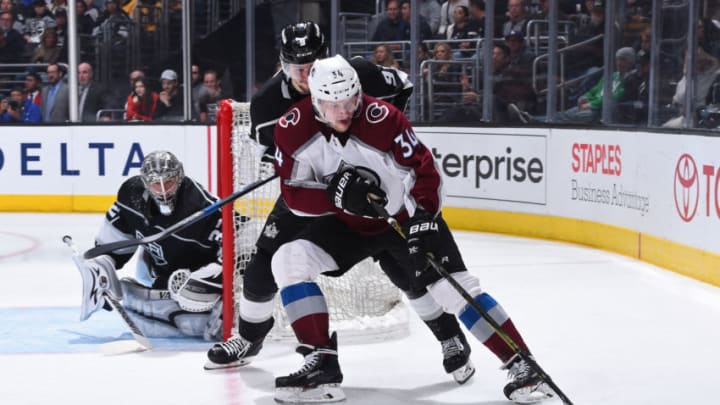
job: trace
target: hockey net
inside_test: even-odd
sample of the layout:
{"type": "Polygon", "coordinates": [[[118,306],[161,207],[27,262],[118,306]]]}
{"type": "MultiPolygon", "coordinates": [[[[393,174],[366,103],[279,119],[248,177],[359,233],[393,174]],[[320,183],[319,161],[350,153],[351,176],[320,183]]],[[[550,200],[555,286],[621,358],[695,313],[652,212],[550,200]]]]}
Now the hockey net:
{"type": "MultiPolygon", "coordinates": [[[[337,278],[320,276],[317,281],[325,296],[330,314],[331,330],[337,331],[342,340],[369,341],[407,335],[408,330],[408,318],[406,306],[402,302],[400,290],[393,286],[376,263],[367,258],[342,276],[337,278]]],[[[279,180],[276,179],[223,207],[223,282],[225,286],[223,296],[223,317],[225,340],[237,329],[240,297],[242,292],[242,273],[255,251],[255,243],[261,232],[273,232],[273,228],[263,230],[265,221],[279,195],[279,180]]],[[[217,118],[218,140],[218,195],[223,198],[244,187],[271,174],[260,162],[261,150],[250,136],[250,104],[224,100],[220,104],[217,118]]],[[[295,337],[277,293],[274,313],[275,325],[270,335],[273,339],[289,339],[295,337]]]]}

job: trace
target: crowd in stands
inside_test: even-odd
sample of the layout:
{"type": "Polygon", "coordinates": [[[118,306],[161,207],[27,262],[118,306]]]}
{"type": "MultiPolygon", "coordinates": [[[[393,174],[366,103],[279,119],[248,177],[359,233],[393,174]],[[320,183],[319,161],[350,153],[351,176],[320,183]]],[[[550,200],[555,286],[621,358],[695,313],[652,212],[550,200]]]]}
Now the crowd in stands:
{"type": "MultiPolygon", "coordinates": [[[[418,0],[421,39],[424,43],[418,54],[429,48],[428,54],[418,58],[421,64],[423,103],[434,103],[434,108],[425,110],[422,120],[475,121],[481,118],[483,77],[482,43],[485,33],[485,0],[418,0]]],[[[492,62],[493,122],[544,122],[547,69],[547,59],[541,57],[546,51],[550,0],[509,0],[495,2],[492,62]]],[[[606,0],[559,1],[558,48],[571,47],[561,58],[563,76],[555,79],[562,87],[562,105],[553,119],[557,122],[572,122],[582,124],[599,124],[601,120],[603,89],[606,0]]],[[[618,39],[614,45],[616,56],[612,82],[613,117],[615,123],[634,125],[648,124],[648,97],[651,44],[652,0],[625,0],[624,15],[617,17],[618,39]]],[[[662,124],[668,127],[684,126],[685,78],[686,66],[682,52],[686,31],[687,15],[677,11],[683,2],[663,1],[668,10],[663,18],[666,25],[662,33],[676,42],[661,45],[659,60],[663,70],[659,80],[662,124]]],[[[717,59],[720,55],[720,21],[701,15],[697,33],[695,96],[696,123],[704,113],[703,125],[714,125],[720,118],[720,83],[717,59]]],[[[409,54],[398,41],[410,41],[410,4],[409,0],[387,0],[385,14],[376,17],[375,27],[370,37],[375,47],[374,60],[389,61],[409,72],[409,54]],[[388,48],[394,55],[386,55],[388,48]]]]}
{"type": "MultiPolygon", "coordinates": [[[[67,92],[67,2],[63,0],[0,0],[0,118],[0,122],[63,122],[68,120],[67,92]],[[11,71],[2,64],[23,64],[23,71],[11,71]]],[[[418,0],[420,44],[417,49],[419,78],[415,84],[420,96],[420,120],[456,122],[482,120],[484,77],[482,43],[485,37],[485,0],[418,0]]],[[[685,102],[687,65],[687,14],[681,13],[683,1],[661,0],[669,9],[663,13],[663,41],[657,49],[652,49],[652,0],[624,0],[623,16],[616,16],[617,37],[610,48],[615,57],[611,81],[614,124],[648,125],[651,54],[657,51],[659,71],[655,74],[661,111],[656,126],[681,127],[687,123],[685,102]]],[[[543,122],[546,118],[548,22],[550,0],[499,0],[494,2],[491,82],[493,123],[543,122]]],[[[81,122],[108,121],[177,121],[183,118],[183,84],[176,65],[159,65],[150,70],[145,64],[127,63],[112,77],[124,80],[110,80],[90,51],[84,50],[88,43],[81,40],[78,102],[81,122]]],[[[558,13],[558,47],[562,53],[558,78],[559,99],[554,121],[601,125],[603,116],[605,21],[607,0],[560,1],[558,13]]],[[[88,37],[109,39],[117,59],[123,59],[122,49],[132,29],[130,24],[138,23],[141,43],[151,42],[161,27],[151,18],[161,3],[157,0],[77,0],[78,33],[88,37]]],[[[717,11],[704,6],[708,14],[700,16],[695,53],[693,125],[715,128],[720,124],[720,24],[717,11]]],[[[410,71],[411,2],[407,0],[385,0],[384,10],[370,20],[365,48],[341,47],[346,57],[361,55],[381,65],[410,71]]],[[[223,72],[192,65],[192,116],[195,121],[212,122],[218,100],[232,95],[223,72]]],[[[180,1],[162,0],[163,5],[177,12],[180,1]]]]}

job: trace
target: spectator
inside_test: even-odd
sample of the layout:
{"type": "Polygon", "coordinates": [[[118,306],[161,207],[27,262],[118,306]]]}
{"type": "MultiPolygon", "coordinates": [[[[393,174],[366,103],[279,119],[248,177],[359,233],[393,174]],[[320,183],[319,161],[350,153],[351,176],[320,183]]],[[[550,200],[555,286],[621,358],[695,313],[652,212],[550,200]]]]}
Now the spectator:
{"type": "Polygon", "coordinates": [[[167,69],[162,72],[160,79],[162,90],[159,94],[159,100],[156,117],[165,120],[181,120],[183,117],[183,100],[182,96],[178,90],[178,81],[177,72],[167,69]]]}
{"type": "Polygon", "coordinates": [[[156,113],[159,96],[157,92],[152,91],[144,78],[138,78],[133,83],[133,90],[127,99],[126,120],[129,121],[152,121],[156,113]]]}
{"type": "Polygon", "coordinates": [[[133,85],[136,80],[145,78],[145,74],[142,70],[136,69],[129,73],[127,85],[123,85],[121,81],[113,84],[115,85],[112,87],[113,93],[113,103],[111,108],[118,108],[127,109],[127,104],[128,94],[133,92],[133,85]]]}
{"type": "Polygon", "coordinates": [[[625,44],[631,45],[636,42],[642,32],[646,29],[650,27],[651,22],[650,15],[652,7],[652,0],[627,0],[625,11],[625,22],[622,30],[625,44]]]}
{"type": "Polygon", "coordinates": [[[92,19],[93,23],[93,24],[97,24],[98,20],[102,14],[100,9],[95,3],[94,5],[94,0],[78,0],[78,2],[83,1],[86,6],[87,11],[86,9],[85,15],[86,15],[92,19]]]}
{"type": "Polygon", "coordinates": [[[507,119],[507,104],[512,103],[517,104],[523,110],[531,112],[535,112],[537,102],[537,98],[532,85],[532,66],[535,55],[527,48],[522,32],[516,31],[511,31],[505,38],[508,51],[506,67],[502,71],[502,78],[498,78],[493,91],[496,97],[495,98],[498,114],[502,114],[503,118],[507,119]]]}
{"type": "Polygon", "coordinates": [[[484,0],[470,0],[469,5],[469,15],[468,30],[476,33],[476,37],[483,37],[484,33],[485,15],[485,4],[484,0]]]}
{"type": "Polygon", "coordinates": [[[69,93],[67,84],[63,81],[66,73],[65,69],[55,63],[49,65],[46,69],[48,85],[43,88],[41,97],[42,101],[41,109],[44,122],[49,123],[66,122],[69,118],[69,93]]]}
{"type": "Polygon", "coordinates": [[[109,107],[109,94],[107,90],[101,83],[94,81],[94,70],[91,64],[85,62],[78,64],[78,80],[79,88],[78,95],[79,107],[78,112],[81,122],[95,122],[98,111],[109,107]]]}
{"type": "MultiPolygon", "coordinates": [[[[550,0],[540,0],[540,7],[537,13],[533,14],[529,19],[544,20],[549,20],[550,4],[550,0]]],[[[558,10],[558,21],[564,21],[568,20],[568,15],[563,12],[562,10],[558,10]]]]}
{"type": "Polygon", "coordinates": [[[417,53],[418,65],[420,65],[423,61],[428,60],[430,59],[430,55],[429,50],[426,44],[427,43],[422,42],[418,44],[417,53]]]}
{"type": "MultiPolygon", "coordinates": [[[[600,121],[604,87],[604,80],[602,77],[591,89],[580,97],[577,102],[577,106],[565,111],[559,112],[555,117],[556,122],[596,123],[600,121]]],[[[613,91],[612,97],[616,103],[625,101],[625,81],[635,64],[636,56],[634,49],[630,47],[625,47],[618,50],[615,55],[616,70],[612,75],[612,83],[611,87],[613,91]]],[[[546,117],[537,117],[520,110],[516,105],[512,103],[508,105],[508,110],[524,123],[533,122],[544,122],[546,117]]]]}
{"type": "Polygon", "coordinates": [[[66,61],[64,49],[58,45],[58,36],[54,28],[49,28],[43,33],[41,44],[33,52],[31,59],[31,63],[53,63],[64,62],[66,61]]]}
{"type": "Polygon", "coordinates": [[[700,108],[698,112],[698,128],[706,128],[715,129],[720,128],[720,75],[718,75],[712,84],[706,98],[706,105],[700,108]]]}
{"type": "Polygon", "coordinates": [[[508,20],[503,25],[502,33],[504,37],[512,31],[519,31],[525,33],[528,20],[527,15],[527,7],[526,0],[508,0],[508,20]]]}
{"type": "MultiPolygon", "coordinates": [[[[579,46],[575,50],[571,52],[567,68],[569,77],[574,78],[583,76],[594,79],[594,74],[600,72],[604,63],[604,36],[600,38],[584,45],[579,46]]],[[[585,5],[590,17],[578,29],[574,43],[578,43],[589,40],[594,37],[604,34],[604,30],[605,12],[603,0],[586,0],[585,5]]],[[[585,80],[586,85],[582,85],[576,94],[585,90],[593,82],[585,80]]]]}
{"type": "MultiPolygon", "coordinates": [[[[454,14],[454,22],[448,27],[446,33],[448,41],[449,40],[475,39],[478,35],[477,31],[470,30],[469,19],[469,11],[468,7],[460,5],[455,7],[454,14]]],[[[474,47],[469,40],[468,42],[454,43],[454,47],[461,50],[454,52],[453,56],[456,58],[463,58],[472,57],[474,52],[466,51],[474,47]]]]}
{"type": "Polygon", "coordinates": [[[41,108],[42,102],[42,92],[40,86],[42,81],[40,75],[36,72],[30,69],[25,75],[25,88],[24,90],[26,99],[31,100],[31,102],[41,108]]]}
{"type": "Polygon", "coordinates": [[[399,64],[396,62],[391,49],[387,45],[381,44],[377,45],[374,51],[374,56],[370,60],[372,63],[386,67],[399,68],[399,64]]]}
{"type": "Polygon", "coordinates": [[[440,14],[441,10],[440,5],[437,0],[419,0],[419,14],[425,19],[430,29],[432,37],[437,33],[440,23],[440,14]]]}
{"type": "Polygon", "coordinates": [[[25,99],[23,90],[19,88],[13,88],[10,93],[10,96],[7,100],[7,108],[0,118],[0,122],[13,122],[36,123],[41,122],[41,113],[40,108],[29,100],[25,99]]]}
{"type": "Polygon", "coordinates": [[[7,63],[18,63],[22,61],[22,56],[24,49],[24,42],[21,34],[13,28],[14,18],[12,13],[8,11],[4,11],[0,13],[0,64],[7,63]]]}
{"type": "Polygon", "coordinates": [[[110,36],[114,46],[125,46],[130,33],[130,25],[132,21],[130,16],[121,8],[120,0],[107,0],[105,10],[97,20],[95,29],[93,33],[95,35],[106,34],[110,36]]]}
{"type": "MultiPolygon", "coordinates": [[[[403,0],[401,4],[401,14],[402,18],[405,22],[406,28],[403,38],[405,40],[411,40],[411,7],[410,0],[403,0]]],[[[428,40],[433,38],[433,33],[431,28],[427,21],[423,15],[419,15],[420,35],[420,41],[428,40]]],[[[438,17],[439,20],[439,14],[438,17]]]]}
{"type": "Polygon", "coordinates": [[[24,36],[25,40],[28,45],[28,51],[32,51],[40,44],[43,33],[50,28],[55,28],[56,23],[51,13],[47,8],[44,0],[35,0],[32,4],[32,12],[26,22],[25,27],[24,36]]]}
{"type": "Polygon", "coordinates": [[[4,12],[10,12],[14,19],[13,23],[12,28],[16,30],[20,33],[24,32],[24,22],[25,18],[23,14],[17,11],[15,5],[12,0],[0,0],[0,14],[4,12]]]}
{"type": "Polygon", "coordinates": [[[617,118],[619,123],[635,125],[648,123],[649,80],[650,66],[650,53],[642,49],[637,52],[637,59],[638,67],[626,78],[624,86],[625,90],[624,101],[617,103],[617,118]]]}
{"type": "Polygon", "coordinates": [[[200,121],[203,122],[208,122],[214,120],[214,113],[216,112],[217,102],[224,98],[225,98],[220,83],[217,72],[213,70],[205,70],[203,77],[203,86],[200,91],[199,101],[200,121]]]}
{"type": "Polygon", "coordinates": [[[200,116],[199,104],[200,92],[203,87],[203,84],[201,78],[201,71],[199,65],[193,64],[191,66],[192,96],[191,94],[192,104],[192,115],[193,119],[197,120],[200,116]]]}
{"type": "MultiPolygon", "coordinates": [[[[462,75],[462,68],[460,64],[446,63],[435,63],[430,65],[432,69],[424,68],[423,75],[427,76],[430,70],[431,74],[427,81],[432,88],[433,96],[432,102],[454,102],[458,101],[458,96],[462,91],[462,87],[460,79],[462,75]]],[[[435,44],[433,51],[433,61],[453,61],[452,48],[446,43],[440,42],[435,44]]]]}
{"type": "Polygon", "coordinates": [[[720,58],[720,27],[716,26],[712,19],[708,17],[703,17],[698,22],[697,40],[699,45],[701,46],[706,53],[716,58],[720,58]]]}
{"type": "MultiPolygon", "coordinates": [[[[50,11],[54,14],[59,10],[66,10],[66,12],[68,7],[67,5],[67,1],[65,0],[51,0],[50,4],[48,4],[48,7],[50,11]]],[[[82,0],[77,0],[80,1],[82,0]]]]}
{"type": "Polygon", "coordinates": [[[523,33],[519,31],[512,31],[505,36],[505,42],[510,51],[508,68],[512,71],[515,76],[525,76],[528,80],[528,86],[532,85],[529,80],[532,74],[532,66],[535,55],[527,47],[523,33]]]}
{"type": "Polygon", "coordinates": [[[447,29],[454,20],[454,11],[456,6],[462,5],[467,7],[469,5],[468,0],[449,0],[442,3],[440,14],[440,22],[439,27],[437,33],[437,37],[442,38],[447,38],[446,35],[447,29]]]}
{"type": "MultiPolygon", "coordinates": [[[[705,104],[708,93],[712,84],[720,73],[720,61],[707,53],[699,46],[696,50],[694,88],[693,111],[697,111],[705,104]]],[[[685,109],[685,104],[687,81],[687,56],[684,68],[685,73],[677,84],[675,93],[672,98],[674,106],[678,109],[679,115],[669,120],[662,125],[664,127],[677,128],[681,128],[686,124],[685,109]]]]}
{"type": "Polygon", "coordinates": [[[88,13],[87,5],[84,1],[78,0],[76,4],[77,23],[78,29],[78,34],[83,35],[91,35],[93,31],[95,24],[94,20],[92,18],[88,13]]]}
{"type": "Polygon", "coordinates": [[[58,8],[53,12],[56,24],[55,30],[58,38],[57,45],[60,48],[66,48],[67,40],[67,12],[66,8],[58,8]]]}
{"type": "MultiPolygon", "coordinates": [[[[471,83],[469,75],[462,73],[460,80],[462,87],[462,105],[451,109],[444,115],[444,122],[476,122],[482,119],[481,104],[481,95],[479,92],[482,88],[481,83],[471,83]]],[[[503,44],[497,44],[493,47],[492,60],[492,73],[493,93],[495,94],[493,110],[494,110],[494,121],[500,122],[505,121],[505,105],[508,101],[501,97],[505,96],[504,92],[497,85],[505,80],[505,72],[507,68],[510,54],[509,48],[503,44]],[[503,109],[498,109],[499,105],[503,109]]]]}
{"type": "MultiPolygon", "coordinates": [[[[399,0],[388,0],[386,7],[386,15],[379,23],[372,37],[372,42],[400,41],[404,40],[407,28],[407,24],[403,18],[401,17],[400,4],[399,0]]],[[[397,44],[392,46],[392,48],[398,48],[397,44]]]]}

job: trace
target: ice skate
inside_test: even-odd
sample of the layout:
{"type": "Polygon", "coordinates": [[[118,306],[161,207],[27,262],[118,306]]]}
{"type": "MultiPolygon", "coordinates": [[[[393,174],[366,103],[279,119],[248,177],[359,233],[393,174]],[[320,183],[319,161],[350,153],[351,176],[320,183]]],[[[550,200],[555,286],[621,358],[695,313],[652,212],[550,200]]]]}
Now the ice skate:
{"type": "Polygon", "coordinates": [[[532,369],[526,361],[516,354],[506,364],[503,368],[508,370],[508,376],[510,380],[505,386],[503,391],[507,398],[515,403],[522,404],[533,404],[553,397],[553,392],[536,371],[532,369]]]}
{"type": "Polygon", "coordinates": [[[259,339],[253,342],[247,340],[240,336],[233,336],[224,343],[215,344],[207,353],[208,361],[203,368],[209,370],[239,367],[251,363],[254,358],[258,354],[262,347],[263,339],[259,339]]]}
{"type": "Polygon", "coordinates": [[[470,360],[471,349],[462,335],[457,335],[445,340],[441,342],[443,354],[443,365],[446,372],[452,375],[455,381],[459,384],[463,384],[469,380],[474,374],[475,370],[474,366],[470,360]]]}
{"type": "Polygon", "coordinates": [[[285,376],[276,378],[276,387],[275,400],[280,403],[330,403],[345,400],[345,395],[340,386],[343,376],[338,361],[336,333],[333,333],[328,347],[315,347],[307,345],[299,345],[295,351],[304,356],[304,364],[298,371],[285,376]]]}

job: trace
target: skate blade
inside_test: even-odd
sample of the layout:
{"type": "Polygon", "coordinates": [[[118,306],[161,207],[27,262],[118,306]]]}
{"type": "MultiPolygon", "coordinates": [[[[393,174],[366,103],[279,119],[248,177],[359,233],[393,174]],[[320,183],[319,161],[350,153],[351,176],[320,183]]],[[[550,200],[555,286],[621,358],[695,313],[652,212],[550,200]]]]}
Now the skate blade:
{"type": "Polygon", "coordinates": [[[468,361],[465,365],[456,370],[451,373],[454,379],[457,383],[461,385],[467,382],[475,373],[475,368],[471,361],[468,361]]]}
{"type": "Polygon", "coordinates": [[[302,404],[331,403],[343,401],[347,398],[339,384],[325,384],[314,388],[305,389],[301,387],[296,387],[276,388],[274,400],[279,403],[288,404],[302,404]]]}
{"type": "Polygon", "coordinates": [[[544,382],[537,383],[538,384],[520,388],[514,391],[510,396],[510,400],[518,404],[533,404],[552,398],[554,393],[550,387],[544,382]]]}
{"type": "Polygon", "coordinates": [[[216,370],[229,369],[241,367],[247,365],[251,363],[254,357],[249,357],[225,364],[215,363],[210,360],[207,361],[203,368],[206,370],[216,370]]]}

